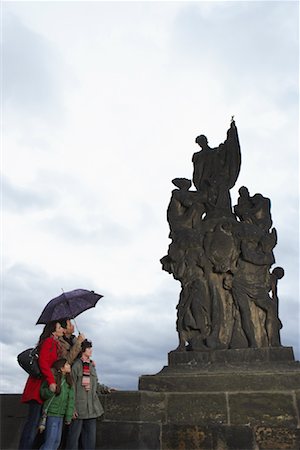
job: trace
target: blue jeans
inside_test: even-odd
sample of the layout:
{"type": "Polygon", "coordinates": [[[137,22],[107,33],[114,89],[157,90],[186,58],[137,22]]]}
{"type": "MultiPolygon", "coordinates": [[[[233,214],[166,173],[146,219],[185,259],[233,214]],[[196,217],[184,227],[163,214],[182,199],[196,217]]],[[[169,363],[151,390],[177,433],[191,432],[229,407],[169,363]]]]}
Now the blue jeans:
{"type": "Polygon", "coordinates": [[[39,448],[42,450],[57,450],[60,444],[62,434],[63,418],[64,417],[48,416],[47,417],[45,433],[45,439],[44,444],[39,448]]]}
{"type": "Polygon", "coordinates": [[[81,446],[82,450],[95,450],[96,442],[96,418],[91,419],[77,419],[73,420],[69,427],[67,440],[66,445],[66,450],[78,450],[79,441],[79,437],[81,437],[81,446]]]}
{"type": "Polygon", "coordinates": [[[26,421],[24,425],[20,440],[19,446],[19,450],[27,450],[32,449],[34,441],[36,436],[42,409],[42,405],[34,400],[28,401],[28,413],[26,421]]]}

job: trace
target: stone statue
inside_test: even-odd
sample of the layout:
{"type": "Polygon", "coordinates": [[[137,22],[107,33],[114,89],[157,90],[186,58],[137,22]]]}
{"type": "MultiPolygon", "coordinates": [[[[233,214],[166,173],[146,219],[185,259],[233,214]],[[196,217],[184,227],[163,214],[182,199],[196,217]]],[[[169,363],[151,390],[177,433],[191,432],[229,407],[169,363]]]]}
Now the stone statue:
{"type": "Polygon", "coordinates": [[[282,326],[278,316],[278,306],[277,283],[284,273],[282,268],[276,267],[271,274],[271,267],[275,261],[273,250],[277,242],[277,231],[272,226],[271,201],[261,194],[250,195],[248,188],[241,186],[238,201],[232,210],[230,192],[237,179],[240,170],[241,158],[237,129],[233,118],[225,142],[213,149],[208,146],[207,138],[202,134],[195,139],[201,150],[193,155],[193,180],[196,190],[191,190],[191,180],[184,178],[176,178],[171,181],[177,187],[173,191],[167,211],[171,243],[168,250],[168,254],[161,259],[162,268],[180,282],[181,290],[177,307],[177,329],[179,340],[177,351],[199,350],[208,351],[216,349],[275,346],[281,345],[279,331],[282,326]]]}
{"type": "Polygon", "coordinates": [[[240,170],[241,161],[241,157],[239,141],[237,131],[233,118],[230,127],[227,133],[227,138],[224,143],[220,144],[218,148],[213,149],[209,147],[207,138],[203,135],[198,136],[195,141],[202,149],[198,152],[194,153],[192,160],[194,167],[193,178],[193,182],[196,188],[202,195],[205,200],[206,210],[210,218],[217,215],[220,216],[220,212],[225,215],[232,215],[231,206],[231,199],[229,191],[235,184],[240,170]]]}

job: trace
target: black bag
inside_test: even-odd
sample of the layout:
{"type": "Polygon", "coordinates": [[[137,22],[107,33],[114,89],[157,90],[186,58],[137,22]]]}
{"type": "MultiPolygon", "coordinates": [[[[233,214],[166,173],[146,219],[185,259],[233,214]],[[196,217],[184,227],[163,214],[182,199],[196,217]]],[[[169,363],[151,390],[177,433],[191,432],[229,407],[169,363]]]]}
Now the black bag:
{"type": "Polygon", "coordinates": [[[40,369],[38,362],[38,358],[39,358],[37,347],[33,348],[29,348],[22,352],[17,356],[17,360],[20,366],[31,376],[37,378],[41,378],[42,375],[40,369]]]}

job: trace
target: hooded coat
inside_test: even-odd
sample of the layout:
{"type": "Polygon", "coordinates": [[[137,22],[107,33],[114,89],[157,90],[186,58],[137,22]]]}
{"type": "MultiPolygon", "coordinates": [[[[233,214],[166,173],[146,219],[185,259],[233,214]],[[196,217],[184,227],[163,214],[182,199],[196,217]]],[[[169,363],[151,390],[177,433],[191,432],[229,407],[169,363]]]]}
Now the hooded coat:
{"type": "Polygon", "coordinates": [[[98,395],[102,393],[108,393],[109,389],[107,386],[98,384],[98,380],[96,370],[92,361],[90,364],[90,390],[87,392],[82,384],[83,368],[82,359],[77,359],[74,363],[72,367],[72,376],[74,384],[75,392],[75,410],[78,415],[78,419],[89,419],[96,418],[103,415],[104,411],[100,401],[98,395]]]}

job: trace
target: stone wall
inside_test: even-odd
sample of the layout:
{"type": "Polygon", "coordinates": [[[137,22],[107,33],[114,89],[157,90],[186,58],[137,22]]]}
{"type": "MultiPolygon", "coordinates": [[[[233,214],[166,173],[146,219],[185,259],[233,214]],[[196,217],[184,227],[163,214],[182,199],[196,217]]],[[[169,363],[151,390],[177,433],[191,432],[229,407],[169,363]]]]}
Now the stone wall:
{"type": "MultiPolygon", "coordinates": [[[[106,450],[264,450],[300,450],[300,367],[299,362],[294,361],[292,348],[279,348],[224,350],[212,352],[170,352],[169,357],[169,364],[156,375],[145,375],[140,377],[139,391],[123,391],[101,396],[105,412],[97,427],[97,449],[106,450]]],[[[18,440],[26,412],[26,405],[20,405],[20,395],[1,395],[1,450],[17,449],[18,440]]]]}

